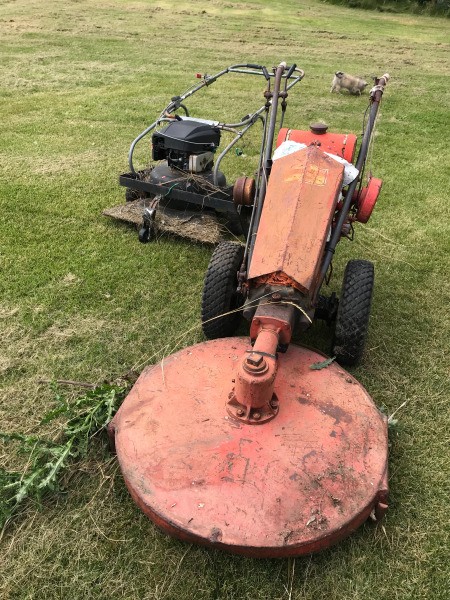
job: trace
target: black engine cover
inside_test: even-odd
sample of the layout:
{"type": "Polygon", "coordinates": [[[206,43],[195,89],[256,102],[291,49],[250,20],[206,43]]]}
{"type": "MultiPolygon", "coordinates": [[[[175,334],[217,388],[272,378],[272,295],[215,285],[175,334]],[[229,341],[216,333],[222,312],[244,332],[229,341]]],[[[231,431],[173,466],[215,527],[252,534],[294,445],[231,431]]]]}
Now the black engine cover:
{"type": "Polygon", "coordinates": [[[191,154],[200,154],[204,152],[213,151],[220,145],[220,130],[210,125],[196,121],[192,121],[176,120],[160,131],[153,134],[152,138],[153,148],[153,160],[162,160],[166,159],[169,151],[173,150],[184,153],[191,154]]]}

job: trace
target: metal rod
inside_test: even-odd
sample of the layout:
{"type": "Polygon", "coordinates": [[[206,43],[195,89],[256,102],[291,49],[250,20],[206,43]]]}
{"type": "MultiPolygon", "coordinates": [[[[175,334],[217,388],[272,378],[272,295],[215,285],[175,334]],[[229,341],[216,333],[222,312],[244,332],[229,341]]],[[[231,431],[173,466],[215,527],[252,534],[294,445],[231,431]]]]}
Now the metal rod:
{"type": "MultiPolygon", "coordinates": [[[[256,199],[259,197],[259,190],[262,176],[262,172],[264,153],[265,142],[267,133],[267,127],[268,121],[267,116],[264,119],[264,124],[261,143],[260,157],[257,172],[258,176],[256,184],[255,189],[254,199],[256,199]]],[[[249,232],[247,236],[241,270],[244,271],[248,260],[250,242],[252,238],[251,234],[255,217],[255,200],[254,200],[253,211],[252,209],[248,231],[249,232]]]]}
{"type": "Polygon", "coordinates": [[[158,122],[159,121],[156,121],[148,127],[140,134],[133,141],[130,147],[128,155],[128,161],[129,167],[132,173],[136,173],[136,172],[133,165],[133,155],[135,147],[140,140],[155,128],[158,122]]]}
{"type": "Polygon", "coordinates": [[[218,185],[218,173],[220,164],[222,160],[232,147],[236,144],[238,140],[242,138],[247,131],[254,125],[257,119],[262,117],[258,116],[255,120],[249,123],[242,131],[238,132],[236,136],[226,147],[220,154],[216,160],[214,167],[213,174],[213,181],[214,185],[218,185]]]}
{"type": "Polygon", "coordinates": [[[263,206],[266,190],[268,177],[270,173],[273,142],[276,123],[279,95],[282,75],[286,68],[286,63],[282,62],[276,69],[274,87],[272,95],[270,118],[264,152],[264,163],[262,171],[259,192],[256,205],[254,208],[255,215],[253,219],[252,228],[249,233],[250,240],[249,243],[249,252],[248,265],[250,264],[252,256],[255,239],[258,228],[263,206]]]}
{"type": "MultiPolygon", "coordinates": [[[[197,85],[192,86],[182,94],[171,101],[161,113],[159,119],[153,123],[135,138],[130,147],[128,155],[128,162],[131,173],[136,173],[133,163],[133,156],[135,148],[138,142],[155,128],[159,122],[165,120],[166,113],[170,113],[181,107],[186,111],[188,116],[187,108],[183,105],[183,101],[188,98],[201,89],[214,83],[217,79],[226,74],[232,72],[253,75],[258,75],[266,77],[267,69],[263,66],[252,64],[237,64],[226,68],[211,76],[205,76],[204,80],[197,85]]],[[[254,118],[256,114],[261,114],[265,107],[262,107],[247,119],[235,124],[218,124],[219,127],[224,129],[228,127],[239,127],[244,126],[254,118]]],[[[291,75],[292,81],[287,88],[288,90],[301,80],[304,76],[304,71],[300,69],[295,68],[291,75]],[[295,72],[297,75],[292,77],[295,72]]],[[[275,77],[275,73],[269,73],[269,77],[275,77]]]]}
{"type": "Polygon", "coordinates": [[[374,125],[384,89],[389,79],[389,75],[385,74],[382,78],[377,79],[376,85],[372,88],[370,97],[371,107],[368,122],[361,145],[355,167],[359,171],[358,175],[355,179],[348,187],[343,206],[340,212],[330,239],[326,246],[317,289],[317,293],[325,278],[333,257],[336,246],[340,239],[343,225],[348,217],[353,199],[353,195],[360,180],[362,167],[364,166],[367,156],[369,146],[373,131],[374,125]]]}

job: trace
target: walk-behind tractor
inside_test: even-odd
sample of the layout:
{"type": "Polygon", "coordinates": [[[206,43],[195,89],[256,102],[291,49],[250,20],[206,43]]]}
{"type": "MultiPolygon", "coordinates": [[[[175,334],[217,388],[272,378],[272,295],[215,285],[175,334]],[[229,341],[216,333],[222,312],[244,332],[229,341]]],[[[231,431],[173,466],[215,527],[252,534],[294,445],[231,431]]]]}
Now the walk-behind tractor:
{"type": "MultiPolygon", "coordinates": [[[[178,538],[256,557],[301,556],[327,547],[347,536],[370,517],[379,521],[387,509],[387,422],[364,389],[341,365],[357,363],[362,355],[368,325],[373,283],[373,264],[353,259],[346,267],[341,298],[323,296],[320,289],[330,273],[332,259],[339,239],[352,235],[354,222],[368,220],[382,182],[371,177],[367,186],[362,188],[363,171],[379,105],[389,75],[377,79],[370,93],[368,117],[355,165],[351,165],[357,141],[355,136],[327,133],[325,125],[314,125],[310,131],[280,129],[277,150],[272,154],[279,104],[285,102],[286,82],[295,70],[282,62],[268,77],[269,84],[265,96],[269,104],[260,169],[255,180],[245,177],[234,184],[234,203],[251,211],[246,245],[223,241],[214,251],[206,274],[202,303],[203,331],[210,340],[191,346],[144,370],[110,425],[110,432],[128,489],[138,505],[159,527],[178,538]],[[335,324],[333,351],[335,362],[314,350],[291,344],[292,335],[306,329],[316,317],[335,324]],[[250,321],[250,337],[232,337],[242,314],[250,321]]],[[[214,137],[200,143],[216,144],[214,137]]]]}

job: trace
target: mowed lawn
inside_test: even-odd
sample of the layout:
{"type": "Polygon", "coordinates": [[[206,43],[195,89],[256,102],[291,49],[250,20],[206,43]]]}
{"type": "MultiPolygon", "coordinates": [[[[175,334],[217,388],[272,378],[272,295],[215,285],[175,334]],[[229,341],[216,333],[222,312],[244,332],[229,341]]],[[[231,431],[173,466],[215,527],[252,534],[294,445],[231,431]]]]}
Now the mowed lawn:
{"type": "MultiPolygon", "coordinates": [[[[125,488],[114,459],[100,443],[89,460],[77,464],[66,483],[66,493],[46,500],[39,511],[32,504],[2,532],[0,554],[0,598],[197,600],[284,599],[432,600],[449,598],[449,339],[450,161],[448,141],[450,73],[450,25],[445,19],[351,10],[310,0],[205,1],[1,0],[0,5],[1,96],[0,195],[0,430],[45,433],[39,421],[52,404],[53,392],[41,379],[69,379],[97,382],[119,376],[133,367],[138,370],[177,348],[203,340],[198,326],[201,290],[211,248],[163,236],[154,244],[139,245],[135,230],[102,217],[101,210],[124,201],[116,176],[127,169],[126,157],[130,141],[154,119],[172,95],[180,93],[195,81],[195,72],[211,73],[236,62],[258,62],[270,67],[284,59],[305,69],[305,80],[290,93],[285,125],[302,129],[323,118],[333,131],[360,133],[368,97],[329,94],[333,74],[337,69],[364,76],[392,74],[380,112],[371,165],[374,175],[385,180],[382,195],[370,223],[358,226],[354,243],[342,242],[336,255],[331,289],[338,291],[348,258],[372,259],[376,268],[376,286],[367,352],[363,365],[352,371],[380,407],[400,421],[390,435],[390,508],[382,526],[365,525],[347,540],[321,554],[294,560],[260,560],[243,558],[178,542],[158,531],[135,507],[125,488]]],[[[235,120],[262,104],[263,81],[231,77],[188,104],[195,116],[235,120]]],[[[230,182],[243,173],[251,176],[256,164],[258,135],[241,145],[245,156],[235,156],[223,165],[230,182]]],[[[1,445],[1,463],[6,469],[27,466],[11,446],[1,445]]],[[[327,351],[327,327],[318,323],[305,340],[327,351]]],[[[136,156],[140,165],[149,162],[149,143],[144,143],[136,156]]]]}

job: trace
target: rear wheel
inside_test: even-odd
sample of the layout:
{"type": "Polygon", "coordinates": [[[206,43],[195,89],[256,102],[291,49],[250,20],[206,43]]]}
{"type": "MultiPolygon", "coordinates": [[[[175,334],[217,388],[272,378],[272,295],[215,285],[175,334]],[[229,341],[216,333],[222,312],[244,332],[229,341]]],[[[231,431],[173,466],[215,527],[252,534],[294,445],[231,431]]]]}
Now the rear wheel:
{"type": "Polygon", "coordinates": [[[136,190],[130,188],[126,188],[125,193],[125,198],[126,202],[131,202],[137,200],[139,197],[139,192],[136,190]]]}
{"type": "Polygon", "coordinates": [[[208,339],[232,336],[239,324],[241,316],[240,311],[232,314],[225,314],[242,306],[244,300],[242,295],[237,293],[238,280],[237,275],[243,259],[244,247],[238,243],[228,242],[222,242],[215,248],[206,273],[202,298],[202,310],[201,315],[203,332],[208,339]]]}
{"type": "Polygon", "coordinates": [[[353,366],[359,363],[363,355],[368,329],[374,282],[374,267],[371,262],[363,260],[351,260],[347,264],[344,275],[341,297],[337,314],[332,352],[336,357],[337,362],[343,365],[353,366]]]}
{"type": "Polygon", "coordinates": [[[125,198],[126,202],[132,202],[139,199],[144,199],[149,197],[148,193],[144,191],[135,190],[130,188],[126,188],[125,193],[125,198]]]}

